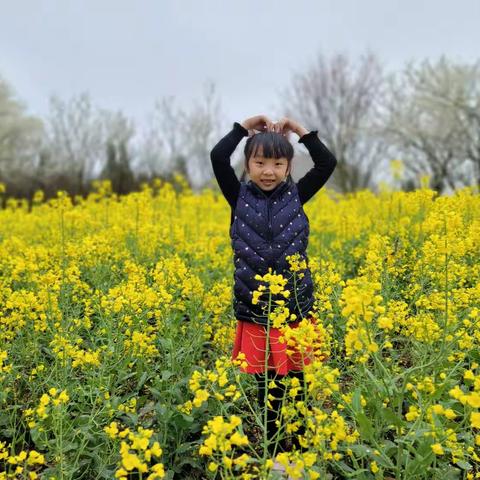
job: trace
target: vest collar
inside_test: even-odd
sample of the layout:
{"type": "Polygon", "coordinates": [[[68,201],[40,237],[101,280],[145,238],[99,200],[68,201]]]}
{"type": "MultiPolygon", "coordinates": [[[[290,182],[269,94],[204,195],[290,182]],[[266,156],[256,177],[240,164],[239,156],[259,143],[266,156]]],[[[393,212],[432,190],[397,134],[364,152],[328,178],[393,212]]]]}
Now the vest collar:
{"type": "Polygon", "coordinates": [[[264,191],[255,183],[250,180],[247,183],[247,187],[255,193],[260,196],[267,198],[274,198],[278,197],[281,193],[285,191],[290,187],[291,183],[291,178],[289,175],[286,180],[282,181],[270,195],[266,195],[264,191]]]}

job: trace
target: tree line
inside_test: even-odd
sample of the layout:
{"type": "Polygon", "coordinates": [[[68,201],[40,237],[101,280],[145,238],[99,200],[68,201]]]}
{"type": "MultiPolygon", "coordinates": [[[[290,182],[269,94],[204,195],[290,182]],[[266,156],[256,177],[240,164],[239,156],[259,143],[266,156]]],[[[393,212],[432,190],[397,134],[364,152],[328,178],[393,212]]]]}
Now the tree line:
{"type": "MultiPolygon", "coordinates": [[[[388,72],[375,53],[368,52],[354,61],[344,54],[325,55],[320,53],[312,64],[303,71],[297,72],[279,96],[276,112],[252,112],[294,117],[309,129],[318,130],[319,137],[336,156],[338,163],[329,185],[341,192],[351,192],[366,188],[377,190],[380,181],[389,181],[389,163],[393,158],[403,166],[403,175],[397,186],[405,190],[416,189],[421,175],[430,176],[430,187],[443,194],[466,185],[480,185],[480,64],[455,62],[442,55],[438,60],[409,61],[401,71],[388,72]]],[[[21,197],[31,199],[35,191],[42,189],[47,198],[64,189],[72,195],[87,195],[95,179],[110,179],[114,192],[122,194],[139,189],[141,184],[155,178],[171,180],[176,173],[181,173],[195,191],[214,184],[209,154],[211,149],[230,127],[221,109],[221,103],[214,81],[206,82],[201,98],[187,109],[180,107],[174,97],[166,97],[156,101],[142,131],[122,111],[112,111],[95,106],[89,94],[82,93],[67,100],[54,96],[50,99],[48,115],[41,119],[31,116],[8,83],[0,77],[0,182],[7,186],[2,198],[21,197]]],[[[232,158],[233,167],[242,169],[241,154],[232,158]]],[[[307,151],[295,143],[298,156],[306,156],[307,151]]]]}

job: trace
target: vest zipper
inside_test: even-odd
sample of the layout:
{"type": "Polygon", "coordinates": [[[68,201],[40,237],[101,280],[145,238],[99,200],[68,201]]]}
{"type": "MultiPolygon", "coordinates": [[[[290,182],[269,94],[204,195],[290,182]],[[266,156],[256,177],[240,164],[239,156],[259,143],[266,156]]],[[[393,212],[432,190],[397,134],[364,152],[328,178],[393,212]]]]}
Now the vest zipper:
{"type": "Polygon", "coordinates": [[[268,236],[270,243],[270,249],[272,249],[273,232],[272,228],[271,219],[271,203],[270,198],[267,198],[267,211],[268,231],[268,236]]]}
{"type": "MultiPolygon", "coordinates": [[[[266,198],[267,202],[267,210],[268,232],[268,237],[270,244],[270,249],[274,248],[273,247],[272,244],[273,237],[273,233],[271,221],[271,210],[270,206],[272,198],[271,196],[267,196],[256,184],[250,181],[252,186],[266,198]]],[[[285,185],[282,187],[286,188],[285,185]]]]}

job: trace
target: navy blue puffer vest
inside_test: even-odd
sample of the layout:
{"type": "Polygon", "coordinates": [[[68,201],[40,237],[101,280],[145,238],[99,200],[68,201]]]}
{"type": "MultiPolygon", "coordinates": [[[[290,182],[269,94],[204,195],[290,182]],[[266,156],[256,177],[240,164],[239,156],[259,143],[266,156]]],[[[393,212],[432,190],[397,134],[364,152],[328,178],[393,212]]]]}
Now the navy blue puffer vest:
{"type": "Polygon", "coordinates": [[[251,180],[247,183],[241,182],[240,190],[230,231],[230,235],[234,254],[234,292],[233,307],[237,319],[267,325],[268,311],[268,293],[263,294],[258,304],[252,304],[253,293],[263,282],[254,279],[256,274],[264,275],[272,267],[272,273],[281,274],[289,280],[284,288],[291,292],[288,300],[281,295],[272,295],[271,311],[276,307],[274,300],[285,300],[285,306],[300,319],[307,316],[313,305],[314,299],[314,289],[306,253],[309,231],[309,222],[300,201],[296,184],[289,176],[268,196],[251,180]],[[306,261],[307,269],[296,273],[296,289],[294,289],[293,272],[289,271],[289,264],[286,257],[297,252],[306,261]],[[267,301],[267,310],[262,310],[263,301],[267,301]],[[303,279],[298,278],[300,273],[304,273],[303,279]]]}

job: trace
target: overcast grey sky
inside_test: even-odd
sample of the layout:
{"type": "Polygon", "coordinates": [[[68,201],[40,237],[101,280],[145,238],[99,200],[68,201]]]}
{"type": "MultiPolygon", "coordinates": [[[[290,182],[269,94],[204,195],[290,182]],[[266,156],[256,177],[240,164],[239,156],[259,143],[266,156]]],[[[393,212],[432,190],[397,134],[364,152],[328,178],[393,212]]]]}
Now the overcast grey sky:
{"type": "Polygon", "coordinates": [[[327,54],[342,52],[356,58],[369,49],[377,53],[389,69],[399,69],[408,59],[437,58],[442,54],[461,61],[475,61],[479,56],[480,34],[480,0],[337,0],[297,1],[275,0],[229,2],[225,0],[139,0],[135,1],[113,0],[0,0],[0,75],[10,82],[31,113],[43,115],[47,112],[49,95],[56,94],[65,99],[84,91],[89,91],[95,103],[103,107],[122,110],[137,120],[145,119],[157,98],[173,94],[184,107],[201,95],[206,80],[211,79],[216,82],[227,122],[243,120],[247,116],[281,110],[279,92],[289,84],[293,73],[306,68],[320,51],[327,54]]]}

